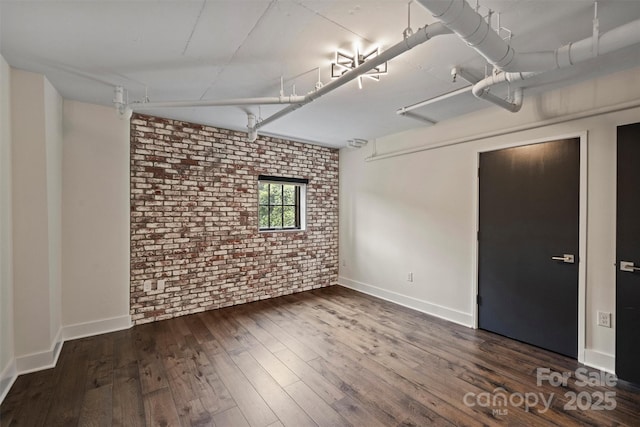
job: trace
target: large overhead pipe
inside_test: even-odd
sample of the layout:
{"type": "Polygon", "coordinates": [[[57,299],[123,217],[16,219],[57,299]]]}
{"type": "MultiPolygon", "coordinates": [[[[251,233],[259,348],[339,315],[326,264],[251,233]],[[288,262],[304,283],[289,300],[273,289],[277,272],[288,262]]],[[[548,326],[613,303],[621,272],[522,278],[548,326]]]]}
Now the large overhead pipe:
{"type": "Polygon", "coordinates": [[[495,86],[504,83],[514,83],[518,81],[522,81],[540,73],[530,72],[528,73],[500,73],[491,75],[473,85],[472,91],[473,95],[479,98],[484,99],[512,112],[517,112],[521,109],[523,100],[523,89],[519,87],[514,90],[514,94],[513,101],[505,100],[490,93],[490,89],[495,86]]]}
{"type": "Polygon", "coordinates": [[[533,72],[548,71],[573,65],[598,55],[609,53],[640,42],[640,20],[636,20],[595,37],[589,37],[577,42],[567,44],[556,50],[524,53],[516,53],[514,49],[493,30],[481,15],[476,12],[465,0],[416,0],[423,6],[436,18],[464,40],[490,63],[500,70],[508,72],[533,72]]]}
{"type": "MultiPolygon", "coordinates": [[[[596,24],[594,27],[594,36],[576,42],[567,44],[555,50],[538,52],[518,53],[494,31],[481,15],[476,12],[465,0],[416,0],[452,31],[463,39],[489,62],[502,72],[488,77],[474,85],[473,94],[511,111],[519,111],[522,101],[522,89],[516,89],[513,103],[493,95],[489,92],[491,87],[502,83],[523,80],[539,73],[570,66],[602,54],[610,53],[640,43],[640,20],[633,21],[600,35],[596,24]]],[[[594,20],[597,24],[597,13],[594,20]]]]}
{"type": "Polygon", "coordinates": [[[501,69],[509,64],[515,56],[515,52],[489,25],[487,21],[479,14],[464,0],[416,0],[437,19],[466,42],[485,58],[488,62],[501,69]]]}
{"type": "Polygon", "coordinates": [[[384,51],[377,56],[368,60],[359,66],[343,74],[343,75],[318,89],[307,94],[302,101],[290,105],[256,124],[250,131],[259,129],[288,114],[322,96],[332,91],[353,80],[376,67],[394,58],[418,45],[423,43],[436,36],[451,33],[442,23],[437,23],[432,25],[426,26],[421,28],[412,35],[408,37],[384,51]]]}
{"type": "MultiPolygon", "coordinates": [[[[548,63],[546,71],[564,68],[574,65],[600,55],[613,52],[640,43],[640,20],[636,20],[602,34],[597,38],[589,37],[574,43],[567,44],[549,54],[555,58],[553,63],[548,63]]],[[[515,112],[519,111],[522,103],[522,88],[515,89],[515,98],[512,103],[490,94],[491,88],[501,84],[522,81],[542,73],[543,71],[539,72],[504,72],[491,75],[475,84],[472,91],[475,96],[492,102],[510,111],[515,112]]],[[[528,63],[545,56],[543,51],[533,53],[525,53],[517,55],[514,62],[520,66],[526,67],[528,63]]]]}

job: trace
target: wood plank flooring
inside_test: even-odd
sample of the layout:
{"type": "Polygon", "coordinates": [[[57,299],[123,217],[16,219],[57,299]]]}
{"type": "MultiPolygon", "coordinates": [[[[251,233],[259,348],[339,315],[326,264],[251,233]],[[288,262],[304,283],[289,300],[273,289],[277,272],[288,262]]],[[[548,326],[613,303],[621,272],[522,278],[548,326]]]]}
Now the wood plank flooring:
{"type": "Polygon", "coordinates": [[[621,381],[614,387],[576,383],[575,372],[580,366],[577,361],[495,335],[457,325],[334,285],[329,288],[143,325],[124,331],[66,342],[56,368],[19,377],[0,409],[0,426],[295,426],[342,426],[521,425],[526,426],[619,425],[640,426],[640,388],[621,381]],[[566,386],[553,387],[547,380],[537,385],[536,368],[549,368],[551,372],[571,374],[566,386]],[[542,399],[552,402],[546,411],[542,399]]]}

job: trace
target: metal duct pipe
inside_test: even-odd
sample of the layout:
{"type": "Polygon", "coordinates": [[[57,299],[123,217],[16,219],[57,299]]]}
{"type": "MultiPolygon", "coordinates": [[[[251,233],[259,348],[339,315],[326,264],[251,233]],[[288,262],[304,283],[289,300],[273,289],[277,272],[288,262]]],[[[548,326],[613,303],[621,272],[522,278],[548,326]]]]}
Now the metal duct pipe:
{"type": "Polygon", "coordinates": [[[537,68],[544,70],[539,72],[505,72],[489,76],[473,86],[473,94],[477,97],[494,103],[513,112],[519,111],[522,101],[520,88],[520,95],[519,106],[517,100],[511,103],[489,94],[490,89],[494,86],[508,82],[522,81],[546,71],[568,67],[600,55],[610,53],[640,43],[640,20],[636,20],[599,35],[597,41],[590,37],[565,45],[554,51],[517,54],[511,66],[520,67],[531,69],[530,64],[537,64],[537,68]],[[594,51],[594,42],[598,44],[594,51]]]}
{"type": "Polygon", "coordinates": [[[517,79],[522,80],[538,73],[566,67],[600,55],[613,52],[640,42],[640,20],[633,21],[600,35],[594,30],[594,36],[561,47],[553,51],[534,52],[517,54],[465,0],[416,0],[450,29],[464,40],[489,62],[506,73],[489,76],[474,86],[473,92],[477,97],[487,100],[511,111],[519,111],[522,101],[522,89],[516,89],[514,102],[508,102],[489,93],[491,86],[517,79]],[[528,72],[523,74],[512,71],[528,72]]]}
{"type": "Polygon", "coordinates": [[[477,13],[465,0],[416,0],[437,19],[460,37],[484,57],[488,62],[501,69],[508,65],[514,58],[515,52],[489,25],[482,16],[477,13]]]}
{"type": "MultiPolygon", "coordinates": [[[[609,53],[640,43],[640,19],[638,19],[611,30],[600,35],[597,41],[597,54],[601,55],[609,53]]],[[[569,64],[574,64],[588,59],[594,56],[592,51],[593,43],[592,38],[587,38],[567,46],[569,64]]],[[[561,62],[558,66],[564,66],[561,62]]]]}
{"type": "Polygon", "coordinates": [[[594,57],[609,53],[640,43],[640,20],[635,20],[600,35],[596,38],[588,37],[579,41],[567,44],[553,51],[516,54],[513,61],[502,69],[506,71],[548,71],[567,67],[585,61],[594,57]],[[598,45],[594,51],[594,43],[598,45]]]}
{"type": "Polygon", "coordinates": [[[241,98],[217,100],[178,101],[150,102],[139,102],[133,103],[129,106],[136,110],[163,108],[199,107],[233,106],[250,105],[288,104],[298,103],[304,100],[304,96],[291,95],[291,96],[268,97],[246,98],[241,98]]]}
{"type": "Polygon", "coordinates": [[[574,43],[570,43],[552,51],[547,51],[524,53],[516,53],[465,0],[416,0],[436,18],[464,40],[489,62],[502,71],[513,72],[532,72],[547,71],[572,65],[586,60],[595,56],[594,51],[599,55],[613,52],[640,42],[640,20],[633,21],[602,34],[598,38],[589,37],[574,43]],[[598,43],[597,50],[593,49],[594,41],[598,43]]]}
{"type": "Polygon", "coordinates": [[[418,45],[423,43],[436,36],[450,33],[451,31],[441,23],[437,23],[420,28],[412,35],[408,37],[384,51],[377,56],[368,60],[359,66],[343,74],[343,75],[318,89],[307,94],[302,101],[292,104],[258,123],[254,126],[253,130],[257,130],[274,121],[284,116],[351,81],[374,68],[394,58],[418,45]]]}

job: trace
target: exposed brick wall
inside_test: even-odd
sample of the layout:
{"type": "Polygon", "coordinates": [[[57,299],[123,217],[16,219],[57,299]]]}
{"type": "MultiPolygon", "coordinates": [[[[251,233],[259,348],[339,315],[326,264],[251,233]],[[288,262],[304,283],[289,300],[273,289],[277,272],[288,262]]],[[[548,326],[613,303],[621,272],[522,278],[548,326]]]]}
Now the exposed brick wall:
{"type": "Polygon", "coordinates": [[[338,150],[261,136],[255,143],[247,142],[245,133],[136,114],[131,121],[131,313],[134,323],[139,324],[331,285],[337,281],[338,265],[338,150]],[[257,223],[257,180],[259,174],[307,179],[307,227],[306,231],[259,233],[257,223]],[[156,290],[158,279],[166,279],[165,290],[156,290]],[[144,292],[143,284],[152,280],[153,291],[144,292]]]}

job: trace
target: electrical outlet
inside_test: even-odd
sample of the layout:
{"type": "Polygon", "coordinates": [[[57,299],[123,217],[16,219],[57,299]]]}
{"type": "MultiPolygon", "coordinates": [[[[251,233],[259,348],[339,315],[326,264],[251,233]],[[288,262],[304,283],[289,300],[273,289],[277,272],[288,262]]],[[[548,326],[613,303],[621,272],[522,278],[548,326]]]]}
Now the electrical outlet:
{"type": "Polygon", "coordinates": [[[346,267],[346,259],[342,259],[342,266],[345,267],[346,267]]]}
{"type": "Polygon", "coordinates": [[[413,273],[411,272],[410,271],[407,275],[407,281],[409,282],[413,282],[413,273]]]}
{"type": "Polygon", "coordinates": [[[163,279],[159,279],[157,283],[157,289],[158,291],[162,291],[164,290],[166,281],[163,279]]]}
{"type": "Polygon", "coordinates": [[[611,328],[611,314],[610,312],[606,312],[598,311],[597,314],[597,322],[598,326],[607,327],[607,328],[611,328]]]}
{"type": "Polygon", "coordinates": [[[146,280],[148,281],[145,281],[143,286],[144,292],[148,292],[152,290],[152,284],[151,280],[146,280]]]}

